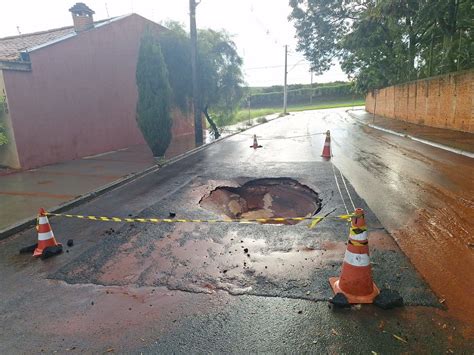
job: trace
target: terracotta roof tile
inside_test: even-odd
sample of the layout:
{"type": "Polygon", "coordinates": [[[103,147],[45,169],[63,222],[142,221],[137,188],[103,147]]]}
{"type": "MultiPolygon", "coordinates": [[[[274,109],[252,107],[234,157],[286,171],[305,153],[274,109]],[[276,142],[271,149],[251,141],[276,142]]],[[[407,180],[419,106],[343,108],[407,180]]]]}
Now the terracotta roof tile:
{"type": "Polygon", "coordinates": [[[20,56],[20,52],[32,47],[47,43],[65,36],[74,32],[74,26],[65,27],[56,29],[28,34],[3,38],[0,38],[0,60],[6,60],[11,61],[18,60],[20,56]]]}
{"type": "MultiPolygon", "coordinates": [[[[68,35],[75,33],[73,26],[65,27],[16,36],[0,38],[0,61],[14,61],[19,60],[21,52],[28,48],[30,48],[44,44],[61,38],[68,35]]],[[[94,22],[95,26],[114,19],[114,18],[107,20],[102,20],[94,22]]]]}

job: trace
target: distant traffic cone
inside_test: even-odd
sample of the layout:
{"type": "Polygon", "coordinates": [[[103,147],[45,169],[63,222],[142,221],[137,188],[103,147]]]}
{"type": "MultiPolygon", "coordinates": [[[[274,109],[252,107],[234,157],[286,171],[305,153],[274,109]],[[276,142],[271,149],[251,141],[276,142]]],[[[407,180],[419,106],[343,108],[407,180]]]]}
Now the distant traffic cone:
{"type": "Polygon", "coordinates": [[[331,145],[330,132],[331,131],[327,130],[326,135],[326,137],[323,150],[321,157],[329,159],[331,158],[331,145]]]}
{"type": "Polygon", "coordinates": [[[38,236],[38,243],[36,248],[34,251],[33,256],[37,257],[42,256],[45,249],[49,247],[56,247],[62,245],[56,241],[52,230],[47,217],[46,212],[42,207],[39,211],[37,228],[38,236]]]}
{"type": "Polygon", "coordinates": [[[254,135],[253,140],[253,145],[249,147],[254,149],[261,148],[262,148],[262,146],[258,144],[256,135],[254,135]]]}
{"type": "Polygon", "coordinates": [[[331,277],[329,281],[335,294],[341,293],[345,295],[349,303],[353,304],[364,303],[372,303],[375,297],[379,294],[379,290],[372,279],[372,273],[369,256],[367,229],[365,222],[364,212],[361,208],[356,209],[352,218],[348,244],[345,254],[340,277],[331,277]]]}

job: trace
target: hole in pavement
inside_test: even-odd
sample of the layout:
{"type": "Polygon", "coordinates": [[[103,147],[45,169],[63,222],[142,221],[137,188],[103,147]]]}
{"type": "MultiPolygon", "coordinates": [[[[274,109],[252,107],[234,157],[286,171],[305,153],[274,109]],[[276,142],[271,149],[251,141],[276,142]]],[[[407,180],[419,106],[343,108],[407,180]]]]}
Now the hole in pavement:
{"type": "MultiPolygon", "coordinates": [[[[208,195],[203,197],[200,202],[200,206],[213,212],[223,214],[230,218],[243,218],[247,219],[281,217],[299,217],[310,216],[318,212],[321,208],[321,200],[315,191],[293,179],[289,178],[263,178],[249,181],[240,187],[234,187],[222,186],[215,189],[208,195]]],[[[299,223],[296,221],[287,221],[283,224],[294,224],[299,223]]],[[[282,224],[282,222],[269,222],[267,223],[282,224]]]]}

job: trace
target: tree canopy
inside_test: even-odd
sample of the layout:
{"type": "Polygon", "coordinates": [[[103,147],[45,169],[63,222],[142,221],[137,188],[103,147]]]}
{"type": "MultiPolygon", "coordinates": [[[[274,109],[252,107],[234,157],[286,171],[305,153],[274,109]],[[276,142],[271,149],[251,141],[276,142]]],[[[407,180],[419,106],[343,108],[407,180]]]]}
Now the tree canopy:
{"type": "Polygon", "coordinates": [[[6,115],[5,108],[5,98],[1,96],[0,97],[0,147],[7,144],[9,141],[8,139],[4,121],[6,115]]]}
{"type": "MultiPolygon", "coordinates": [[[[200,99],[199,109],[205,114],[208,119],[212,116],[219,125],[223,125],[231,120],[243,95],[243,77],[241,69],[243,62],[237,51],[236,47],[229,34],[224,31],[216,31],[209,29],[198,30],[198,71],[200,99]]],[[[168,22],[164,24],[169,30],[163,34],[160,40],[163,54],[168,70],[173,100],[175,104],[184,109],[192,96],[192,92],[190,53],[190,45],[189,36],[182,25],[176,22],[168,22]]]]}
{"type": "Polygon", "coordinates": [[[297,49],[303,53],[316,73],[327,71],[336,60],[340,61],[342,69],[351,77],[355,78],[357,91],[363,92],[419,78],[470,68],[474,67],[474,52],[473,29],[474,15],[471,0],[289,0],[292,11],[289,17],[294,23],[298,41],[297,49]]]}

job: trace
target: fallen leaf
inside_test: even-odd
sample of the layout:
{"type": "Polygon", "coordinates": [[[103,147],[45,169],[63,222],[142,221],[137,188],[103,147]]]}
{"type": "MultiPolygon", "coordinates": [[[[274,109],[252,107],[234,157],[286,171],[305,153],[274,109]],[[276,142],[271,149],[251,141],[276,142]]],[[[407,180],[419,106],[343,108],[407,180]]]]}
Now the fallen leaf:
{"type": "Polygon", "coordinates": [[[371,354],[376,355],[378,355],[378,353],[374,351],[371,351],[371,354]]]}
{"type": "Polygon", "coordinates": [[[379,329],[382,330],[383,330],[385,325],[385,321],[383,320],[381,320],[378,326],[379,329]]]}
{"type": "Polygon", "coordinates": [[[331,329],[331,333],[334,335],[339,335],[339,334],[335,329],[331,329]]]}
{"type": "Polygon", "coordinates": [[[401,338],[401,337],[394,334],[392,334],[394,338],[395,338],[400,341],[406,343],[408,343],[405,339],[401,338]]]}
{"type": "Polygon", "coordinates": [[[114,350],[114,348],[110,348],[106,350],[107,353],[115,351],[114,350]]]}

